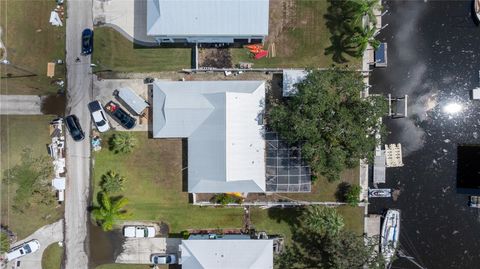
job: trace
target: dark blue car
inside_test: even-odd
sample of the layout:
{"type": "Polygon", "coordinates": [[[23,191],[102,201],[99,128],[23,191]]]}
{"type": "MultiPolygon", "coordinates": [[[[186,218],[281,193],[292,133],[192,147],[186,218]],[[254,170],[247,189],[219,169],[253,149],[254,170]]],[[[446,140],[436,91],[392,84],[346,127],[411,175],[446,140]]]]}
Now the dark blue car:
{"type": "Polygon", "coordinates": [[[87,55],[91,54],[93,51],[93,30],[89,29],[85,29],[82,33],[82,54],[87,55]]]}

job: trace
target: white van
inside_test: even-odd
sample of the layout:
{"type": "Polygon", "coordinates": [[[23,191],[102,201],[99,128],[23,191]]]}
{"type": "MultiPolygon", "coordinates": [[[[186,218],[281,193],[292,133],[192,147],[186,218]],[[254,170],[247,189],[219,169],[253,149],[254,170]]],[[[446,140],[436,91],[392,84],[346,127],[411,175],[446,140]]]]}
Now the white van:
{"type": "Polygon", "coordinates": [[[15,259],[19,258],[28,254],[36,252],[40,247],[40,245],[39,241],[34,239],[34,240],[29,241],[13,248],[9,251],[6,255],[7,260],[11,261],[15,259]]]}

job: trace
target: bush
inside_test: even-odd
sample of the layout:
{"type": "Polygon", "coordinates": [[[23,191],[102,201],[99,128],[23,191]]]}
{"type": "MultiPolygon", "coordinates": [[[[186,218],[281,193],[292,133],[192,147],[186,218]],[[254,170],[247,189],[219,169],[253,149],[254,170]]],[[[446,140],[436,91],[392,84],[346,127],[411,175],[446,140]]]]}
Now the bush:
{"type": "Polygon", "coordinates": [[[185,230],[181,232],[181,235],[183,239],[188,239],[190,235],[190,233],[186,230],[185,230]]]}
{"type": "Polygon", "coordinates": [[[119,174],[114,171],[111,170],[102,176],[102,180],[100,184],[102,190],[108,193],[113,193],[121,191],[125,188],[124,187],[125,178],[119,174]]]}
{"type": "Polygon", "coordinates": [[[220,205],[225,205],[233,203],[239,203],[239,199],[237,199],[234,197],[225,193],[221,193],[223,194],[217,194],[212,198],[212,202],[215,203],[222,204],[220,205]]]}
{"type": "Polygon", "coordinates": [[[109,142],[110,148],[110,150],[112,150],[116,153],[128,153],[132,152],[135,147],[137,143],[137,140],[132,133],[124,132],[120,133],[115,133],[111,138],[109,142]]]}
{"type": "Polygon", "coordinates": [[[355,184],[349,187],[345,194],[345,202],[352,206],[356,206],[359,204],[360,200],[361,187],[359,185],[355,184]]]}
{"type": "Polygon", "coordinates": [[[10,249],[10,245],[9,236],[4,232],[0,232],[0,252],[5,252],[9,250],[10,249]]]}
{"type": "Polygon", "coordinates": [[[302,222],[305,228],[309,231],[322,235],[327,235],[325,234],[334,235],[338,235],[342,230],[344,226],[344,220],[342,216],[337,213],[336,209],[331,207],[313,206],[308,206],[302,215],[302,222]]]}

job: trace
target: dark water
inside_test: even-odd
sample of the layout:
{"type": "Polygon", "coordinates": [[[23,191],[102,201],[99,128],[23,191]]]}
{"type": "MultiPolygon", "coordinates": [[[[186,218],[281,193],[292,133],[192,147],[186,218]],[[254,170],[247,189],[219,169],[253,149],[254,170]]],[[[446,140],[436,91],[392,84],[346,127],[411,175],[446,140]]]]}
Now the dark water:
{"type": "MultiPolygon", "coordinates": [[[[467,196],[456,191],[457,145],[462,144],[480,144],[480,102],[474,102],[469,99],[469,91],[479,85],[480,55],[480,28],[475,25],[471,12],[472,2],[468,1],[388,1],[383,4],[388,11],[383,20],[383,24],[389,24],[379,36],[380,40],[388,42],[388,67],[384,69],[376,69],[372,76],[373,92],[382,93],[391,93],[398,96],[408,93],[410,118],[406,119],[387,120],[386,123],[391,133],[387,139],[387,143],[401,143],[404,148],[404,168],[387,168],[387,184],[380,187],[389,187],[401,190],[397,200],[372,200],[371,212],[380,212],[387,208],[398,208],[402,210],[401,248],[429,269],[444,268],[480,268],[480,223],[479,210],[467,208],[467,196]]],[[[394,263],[392,268],[418,268],[404,260],[399,260],[394,263]]]]}
{"type": "Polygon", "coordinates": [[[120,231],[118,230],[110,232],[105,232],[98,226],[89,223],[89,268],[94,268],[99,265],[103,264],[114,263],[116,257],[122,250],[122,246],[124,242],[124,239],[120,231]]]}
{"type": "Polygon", "coordinates": [[[48,115],[53,115],[64,116],[65,112],[66,104],[66,98],[65,94],[53,94],[47,96],[42,99],[41,110],[42,113],[48,115]]]}

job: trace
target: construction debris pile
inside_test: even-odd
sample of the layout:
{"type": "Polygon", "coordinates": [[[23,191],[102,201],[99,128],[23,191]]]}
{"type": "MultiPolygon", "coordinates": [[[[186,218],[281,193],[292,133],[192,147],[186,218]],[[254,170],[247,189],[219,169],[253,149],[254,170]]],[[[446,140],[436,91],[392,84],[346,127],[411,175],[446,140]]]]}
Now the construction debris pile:
{"type": "Polygon", "coordinates": [[[65,158],[65,137],[63,131],[63,119],[59,118],[53,120],[50,124],[50,135],[52,143],[48,145],[48,150],[49,154],[53,159],[54,173],[55,177],[52,181],[52,186],[57,192],[57,197],[59,202],[64,202],[65,180],[65,165],[66,167],[65,158]]]}

